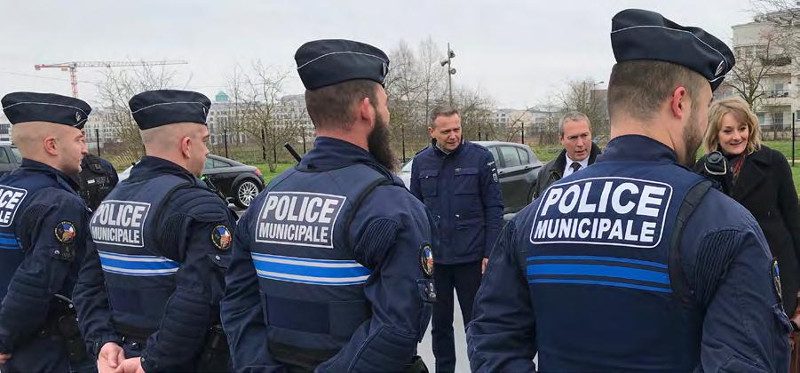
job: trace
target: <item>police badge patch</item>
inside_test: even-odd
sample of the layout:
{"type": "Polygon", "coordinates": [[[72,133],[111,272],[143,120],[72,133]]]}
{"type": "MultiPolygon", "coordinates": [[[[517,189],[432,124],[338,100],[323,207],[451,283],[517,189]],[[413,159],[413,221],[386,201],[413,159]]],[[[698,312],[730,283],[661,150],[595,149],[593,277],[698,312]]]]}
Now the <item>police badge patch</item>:
{"type": "Polygon", "coordinates": [[[211,236],[211,240],[214,245],[220,250],[224,251],[229,249],[231,245],[232,241],[232,236],[228,228],[224,225],[218,225],[213,228],[211,236]]]}
{"type": "Polygon", "coordinates": [[[777,260],[773,259],[771,274],[773,279],[773,283],[778,299],[778,300],[782,302],[782,288],[780,280],[780,275],[779,268],[777,260]]]}
{"type": "Polygon", "coordinates": [[[428,278],[432,277],[434,269],[434,259],[432,249],[430,245],[426,243],[427,244],[423,244],[420,250],[420,264],[424,274],[428,278]]]}
{"type": "Polygon", "coordinates": [[[74,240],[77,234],[76,229],[73,223],[69,221],[62,221],[57,224],[54,230],[54,233],[58,241],[64,245],[68,245],[74,242],[74,240]]]}

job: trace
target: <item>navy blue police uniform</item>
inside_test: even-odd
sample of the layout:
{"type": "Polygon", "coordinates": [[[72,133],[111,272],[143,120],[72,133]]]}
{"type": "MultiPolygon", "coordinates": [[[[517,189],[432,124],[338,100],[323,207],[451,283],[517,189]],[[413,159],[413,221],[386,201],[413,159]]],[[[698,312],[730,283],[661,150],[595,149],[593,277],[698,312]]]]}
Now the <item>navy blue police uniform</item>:
{"type": "MultiPolygon", "coordinates": [[[[129,178],[119,184],[98,207],[90,221],[91,235],[96,248],[88,254],[74,294],[87,346],[95,355],[106,342],[114,342],[123,347],[126,358],[141,356],[141,367],[148,372],[197,371],[224,371],[228,368],[227,346],[219,324],[219,301],[223,295],[225,270],[227,266],[235,219],[225,205],[203,182],[184,168],[168,160],[152,156],[146,156],[133,167],[129,178]]],[[[139,93],[129,101],[133,117],[142,130],[183,122],[204,124],[210,103],[205,96],[195,92],[162,90],[139,93]]]]}
{"type": "Polygon", "coordinates": [[[495,161],[488,149],[468,141],[464,142],[451,152],[446,153],[439,148],[434,142],[415,156],[412,166],[410,191],[429,209],[434,227],[437,268],[434,275],[437,293],[437,301],[433,307],[432,330],[432,345],[436,360],[436,369],[441,372],[454,371],[456,360],[453,326],[454,288],[457,292],[465,326],[472,317],[472,305],[481,280],[481,259],[489,257],[489,252],[496,240],[502,226],[503,204],[495,161]]]}
{"type": "MultiPolygon", "coordinates": [[[[711,186],[709,182],[679,164],[674,151],[658,141],[637,134],[613,138],[595,164],[554,184],[505,227],[492,254],[476,303],[476,317],[468,329],[468,351],[473,372],[534,371],[533,357],[538,353],[539,371],[702,371],[781,372],[788,371],[788,319],[781,309],[776,286],[778,275],[763,233],[747,210],[711,186]]],[[[651,48],[677,50],[668,60],[699,72],[715,88],[734,64],[731,52],[722,42],[698,29],[681,27],[650,11],[626,10],[614,17],[614,48],[618,61],[627,61],[624,47],[638,54],[651,48]]],[[[633,59],[648,59],[643,54],[633,59]]]]}
{"type": "MultiPolygon", "coordinates": [[[[20,168],[0,178],[0,315],[0,353],[13,355],[11,359],[0,367],[3,372],[52,372],[79,371],[92,363],[82,350],[82,342],[70,301],[78,270],[78,264],[86,251],[88,210],[76,191],[77,187],[69,176],[59,170],[41,162],[23,158],[20,168]]],[[[88,104],[78,99],[52,94],[19,92],[6,95],[2,100],[3,111],[12,124],[41,121],[82,128],[91,110],[88,104]]]]}
{"type": "MultiPolygon", "coordinates": [[[[430,243],[430,225],[423,205],[404,189],[402,182],[361,147],[336,138],[318,137],[313,148],[298,165],[273,179],[241,218],[235,236],[232,261],[226,277],[226,295],[222,303],[223,324],[228,337],[235,371],[320,371],[345,372],[406,371],[431,317],[427,303],[435,296],[430,278],[433,258],[430,243]]],[[[307,89],[312,90],[352,79],[368,79],[382,84],[388,60],[383,52],[369,45],[343,40],[322,40],[305,44],[297,51],[298,71],[307,89]]]]}

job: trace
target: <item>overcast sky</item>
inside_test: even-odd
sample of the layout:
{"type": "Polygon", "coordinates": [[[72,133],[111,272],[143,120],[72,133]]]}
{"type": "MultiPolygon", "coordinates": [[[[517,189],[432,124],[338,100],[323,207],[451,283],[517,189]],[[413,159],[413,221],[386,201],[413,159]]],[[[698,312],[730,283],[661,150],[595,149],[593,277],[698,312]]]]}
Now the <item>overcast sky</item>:
{"type": "MultiPolygon", "coordinates": [[[[302,85],[294,72],[294,52],[305,41],[324,38],[348,38],[370,43],[388,52],[404,40],[413,46],[429,36],[443,46],[449,41],[457,55],[452,64],[458,71],[454,78],[455,83],[478,88],[492,96],[500,107],[522,108],[538,104],[573,79],[607,80],[614,61],[609,36],[612,15],[625,8],[640,8],[658,11],[679,24],[701,27],[730,44],[731,26],[753,20],[751,0],[623,0],[499,1],[488,2],[415,0],[396,1],[206,0],[179,1],[165,0],[112,1],[72,0],[68,1],[0,0],[0,96],[19,89],[71,95],[68,74],[57,69],[34,70],[34,64],[102,60],[109,61],[183,59],[190,63],[174,67],[182,85],[212,96],[224,88],[235,65],[247,65],[256,60],[293,73],[285,86],[286,94],[303,93],[302,85]]],[[[78,71],[80,97],[97,105],[95,84],[102,80],[101,69],[83,68],[78,71]]]]}

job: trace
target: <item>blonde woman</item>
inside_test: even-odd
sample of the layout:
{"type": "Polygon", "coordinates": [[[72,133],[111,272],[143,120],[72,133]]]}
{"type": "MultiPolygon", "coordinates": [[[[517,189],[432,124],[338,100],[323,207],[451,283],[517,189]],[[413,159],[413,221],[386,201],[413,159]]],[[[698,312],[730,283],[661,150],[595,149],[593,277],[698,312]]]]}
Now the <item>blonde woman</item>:
{"type": "MultiPolygon", "coordinates": [[[[800,216],[797,193],[793,183],[791,170],[787,161],[783,154],[762,144],[758,120],[744,100],[736,98],[717,101],[712,106],[709,113],[709,125],[703,142],[708,153],[721,151],[727,162],[727,172],[720,179],[727,194],[745,207],[752,213],[765,234],[773,256],[777,259],[781,277],[782,299],[785,311],[795,323],[800,322],[800,312],[797,308],[797,296],[800,285],[800,216]]],[[[697,168],[702,172],[708,158],[707,153],[697,164],[697,168]]]]}

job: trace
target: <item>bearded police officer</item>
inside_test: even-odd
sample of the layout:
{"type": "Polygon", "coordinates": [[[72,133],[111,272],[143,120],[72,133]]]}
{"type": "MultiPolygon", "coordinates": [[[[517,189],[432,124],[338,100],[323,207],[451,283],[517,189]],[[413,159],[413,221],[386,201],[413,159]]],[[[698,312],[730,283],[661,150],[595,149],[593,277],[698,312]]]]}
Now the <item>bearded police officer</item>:
{"type": "Polygon", "coordinates": [[[186,91],[160,90],[141,93],[130,99],[131,114],[139,126],[147,155],[133,167],[129,178],[118,185],[99,206],[91,218],[91,234],[97,250],[91,252],[81,272],[75,295],[83,332],[90,350],[97,355],[98,368],[130,372],[142,369],[147,372],[198,371],[218,371],[227,369],[226,345],[219,324],[218,304],[222,294],[234,219],[224,203],[199,180],[208,151],[206,145],[209,135],[205,120],[211,103],[203,94],[186,91]]]}
{"type": "Polygon", "coordinates": [[[611,141],[594,165],[558,181],[507,225],[499,239],[477,297],[475,319],[468,329],[468,351],[474,372],[533,371],[532,359],[537,353],[540,371],[692,371],[785,372],[788,368],[788,321],[779,304],[777,271],[760,228],[748,212],[688,169],[707,126],[707,111],[714,91],[734,64],[734,56],[723,42],[698,28],[680,26],[656,13],[642,10],[625,10],[613,17],[611,39],[616,60],[609,80],[608,103],[611,122],[611,141]]]}
{"type": "Polygon", "coordinates": [[[409,368],[417,344],[425,330],[431,313],[426,305],[435,295],[431,286],[432,262],[429,222],[423,205],[412,196],[392,173],[396,160],[389,144],[387,97],[383,85],[389,62],[384,52],[367,44],[344,40],[320,40],[303,44],[296,53],[299,74],[307,90],[305,96],[308,111],[317,131],[315,146],[297,166],[276,177],[256,199],[241,219],[236,230],[233,257],[226,278],[226,296],[222,303],[223,325],[228,336],[235,371],[285,369],[289,371],[373,372],[382,371],[403,371],[409,368]]]}
{"type": "Polygon", "coordinates": [[[88,238],[87,223],[89,212],[76,192],[77,186],[72,180],[80,170],[81,158],[88,152],[82,129],[91,110],[88,104],[78,99],[52,94],[14,92],[2,98],[3,111],[13,125],[12,140],[22,154],[23,160],[20,168],[0,178],[0,320],[0,372],[52,372],[79,371],[81,366],[92,366],[83,349],[74,314],[69,303],[81,259],[84,255],[88,238]]]}

